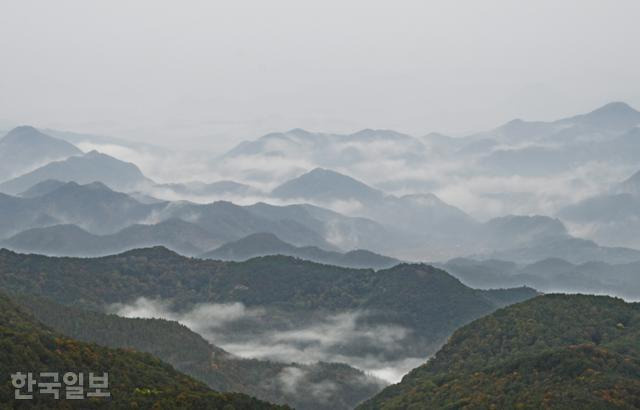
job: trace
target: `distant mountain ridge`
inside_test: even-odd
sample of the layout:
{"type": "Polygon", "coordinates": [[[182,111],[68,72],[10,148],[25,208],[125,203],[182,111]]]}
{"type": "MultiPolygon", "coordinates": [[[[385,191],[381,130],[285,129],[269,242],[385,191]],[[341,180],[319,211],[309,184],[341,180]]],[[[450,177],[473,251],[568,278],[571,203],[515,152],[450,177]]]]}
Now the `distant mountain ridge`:
{"type": "Polygon", "coordinates": [[[465,258],[456,258],[438,266],[455,276],[468,286],[486,289],[508,287],[528,286],[546,293],[558,292],[594,294],[604,293],[631,300],[640,300],[640,279],[637,274],[640,267],[640,260],[634,262],[613,264],[599,261],[582,262],[578,264],[559,258],[546,258],[524,265],[496,259],[476,260],[465,258]]]}
{"type": "Polygon", "coordinates": [[[464,230],[471,231],[475,230],[477,223],[463,211],[446,203],[433,194],[417,194],[400,196],[387,195],[383,192],[373,188],[360,181],[337,172],[323,169],[314,169],[275,188],[272,193],[275,197],[310,201],[321,206],[331,207],[337,202],[356,202],[348,213],[352,216],[369,218],[385,226],[427,236],[428,240],[421,240],[426,243],[432,242],[447,245],[447,237],[455,236],[464,230]]]}
{"type": "Polygon", "coordinates": [[[292,180],[288,181],[274,189],[271,194],[276,197],[286,199],[325,200],[325,201],[354,199],[366,203],[372,201],[378,201],[383,199],[385,195],[383,192],[372,188],[365,184],[355,179],[331,170],[316,168],[292,180]]]}
{"type": "Polygon", "coordinates": [[[226,260],[242,261],[256,257],[271,255],[279,255],[290,256],[315,262],[339,266],[358,268],[389,268],[400,263],[397,259],[387,257],[365,250],[355,250],[344,253],[329,251],[316,247],[297,247],[280,240],[276,235],[269,233],[255,233],[237,241],[225,244],[214,250],[200,255],[202,258],[226,260]]]}
{"type": "Polygon", "coordinates": [[[0,141],[0,182],[7,180],[33,170],[38,167],[42,166],[51,161],[62,160],[69,157],[83,154],[80,150],[73,145],[60,139],[55,138],[45,134],[30,126],[21,126],[9,131],[0,141]]]}
{"type": "MultiPolygon", "coordinates": [[[[640,238],[637,233],[640,229],[640,196],[636,190],[639,185],[640,172],[614,187],[608,192],[588,198],[560,209],[557,214],[559,218],[579,230],[584,232],[584,235],[596,241],[612,246],[640,248],[640,238]]],[[[640,151],[640,138],[637,145],[640,151]]]]}
{"type": "Polygon", "coordinates": [[[134,164],[121,161],[105,154],[93,151],[82,155],[73,156],[61,161],[52,162],[28,173],[0,184],[0,192],[11,194],[18,194],[41,182],[53,179],[65,182],[73,182],[84,184],[99,181],[113,189],[124,190],[134,189],[142,184],[150,182],[134,164]]]}
{"type": "Polygon", "coordinates": [[[588,113],[573,116],[553,121],[527,121],[520,119],[515,119],[493,130],[478,135],[494,136],[503,139],[535,141],[556,137],[562,138],[573,137],[572,132],[578,131],[585,133],[597,131],[604,132],[615,132],[626,131],[640,124],[640,113],[624,102],[611,102],[588,113]]]}
{"type": "Polygon", "coordinates": [[[214,246],[260,232],[272,232],[287,241],[303,245],[319,246],[328,249],[335,248],[325,240],[329,227],[335,233],[353,237],[356,232],[362,229],[372,229],[380,231],[377,235],[382,237],[384,229],[371,221],[350,218],[328,211],[313,215],[303,206],[280,207],[256,205],[245,207],[222,201],[202,205],[186,202],[164,202],[142,203],[125,194],[113,191],[100,182],[82,185],[72,182],[65,184],[45,182],[32,188],[40,196],[20,198],[0,194],[0,238],[7,238],[26,230],[64,224],[73,224],[95,235],[113,234],[135,224],[153,225],[171,219],[179,219],[197,225],[216,241],[201,244],[207,248],[199,249],[198,254],[208,250],[214,246]]]}
{"type": "Polygon", "coordinates": [[[137,224],[131,225],[113,234],[103,235],[94,235],[75,225],[57,225],[41,228],[35,228],[24,231],[6,240],[0,242],[1,246],[17,251],[42,254],[53,256],[106,256],[137,248],[157,246],[164,246],[183,255],[192,256],[199,255],[203,250],[218,245],[223,242],[210,233],[196,225],[179,219],[168,219],[150,226],[137,224]]]}

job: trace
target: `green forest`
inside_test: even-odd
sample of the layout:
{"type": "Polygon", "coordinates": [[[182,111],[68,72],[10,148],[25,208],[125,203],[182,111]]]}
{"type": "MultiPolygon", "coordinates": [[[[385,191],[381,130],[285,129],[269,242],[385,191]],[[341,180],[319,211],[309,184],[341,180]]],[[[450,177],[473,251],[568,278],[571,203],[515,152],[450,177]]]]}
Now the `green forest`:
{"type": "Polygon", "coordinates": [[[215,392],[202,383],[177,371],[172,367],[149,354],[136,352],[129,349],[113,349],[75,340],[54,332],[41,324],[5,296],[0,295],[0,375],[3,381],[0,385],[0,408],[67,408],[90,409],[108,408],[125,409],[147,408],[168,409],[190,409],[253,410],[287,408],[269,404],[242,394],[215,392]],[[33,399],[14,403],[14,389],[11,383],[10,375],[16,372],[59,372],[63,371],[108,373],[110,398],[92,398],[78,401],[66,400],[55,400],[53,396],[34,393],[33,399]]]}
{"type": "Polygon", "coordinates": [[[620,299],[602,296],[564,295],[545,295],[500,310],[459,329],[433,358],[404,377],[401,383],[387,388],[374,398],[363,404],[359,409],[503,409],[508,408],[539,409],[629,409],[640,408],[640,303],[626,303],[620,299]]]}

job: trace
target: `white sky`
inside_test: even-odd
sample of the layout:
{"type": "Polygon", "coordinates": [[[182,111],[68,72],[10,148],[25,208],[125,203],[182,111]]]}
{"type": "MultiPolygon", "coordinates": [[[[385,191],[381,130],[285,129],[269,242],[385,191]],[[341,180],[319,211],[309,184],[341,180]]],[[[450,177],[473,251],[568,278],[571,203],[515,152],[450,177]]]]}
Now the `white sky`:
{"type": "Polygon", "coordinates": [[[390,128],[416,135],[432,132],[459,133],[490,128],[513,118],[551,119],[590,110],[613,100],[623,100],[640,109],[640,0],[477,1],[332,0],[172,1],[144,0],[131,1],[46,1],[8,0],[0,3],[0,122],[6,125],[23,124],[104,134],[171,145],[220,150],[265,133],[299,127],[317,131],[350,132],[363,128],[390,128]]]}

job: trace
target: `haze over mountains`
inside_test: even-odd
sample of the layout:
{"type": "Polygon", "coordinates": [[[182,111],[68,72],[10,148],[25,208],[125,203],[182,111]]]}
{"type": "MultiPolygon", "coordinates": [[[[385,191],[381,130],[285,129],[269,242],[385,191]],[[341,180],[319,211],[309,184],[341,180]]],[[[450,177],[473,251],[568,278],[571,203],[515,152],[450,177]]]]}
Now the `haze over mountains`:
{"type": "MultiPolygon", "coordinates": [[[[0,155],[13,156],[17,146],[49,147],[58,157],[48,163],[39,149],[20,161],[37,169],[23,171],[21,175],[4,175],[0,191],[11,196],[0,197],[5,220],[0,227],[0,238],[15,249],[60,254],[95,255],[125,250],[135,246],[162,245],[189,255],[197,255],[253,234],[267,232],[294,246],[316,246],[329,252],[364,249],[398,259],[445,261],[455,257],[496,258],[526,263],[557,256],[575,264],[595,260],[611,263],[634,262],[638,257],[636,188],[639,112],[617,101],[585,114],[549,122],[515,120],[492,130],[463,137],[450,137],[435,133],[416,138],[389,130],[365,130],[348,135],[314,133],[298,129],[283,133],[274,133],[242,144],[203,166],[222,179],[208,183],[195,180],[155,182],[134,164],[94,151],[83,153],[64,138],[87,147],[86,141],[113,149],[121,143],[129,158],[141,146],[114,139],[53,131],[55,138],[27,126],[10,131],[0,148],[0,155]],[[174,231],[151,226],[177,218],[174,231]],[[544,215],[559,218],[550,229],[544,215]],[[498,227],[506,221],[513,225],[508,232],[498,227]],[[515,222],[524,215],[531,218],[522,225],[515,222]],[[63,188],[64,181],[78,184],[63,188]]],[[[152,150],[145,145],[145,157],[152,150]]]]}
{"type": "Polygon", "coordinates": [[[5,135],[0,141],[0,182],[18,176],[35,169],[52,161],[63,160],[71,156],[78,155],[82,153],[79,149],[67,142],[44,134],[32,127],[26,126],[22,126],[14,129],[5,135]]]}
{"type": "MultiPolygon", "coordinates": [[[[640,300],[640,112],[618,101],[584,114],[549,122],[515,120],[491,130],[461,137],[434,134],[411,136],[389,130],[368,129],[343,136],[295,129],[244,142],[223,155],[189,154],[116,139],[19,126],[0,141],[0,246],[0,290],[12,298],[0,301],[12,309],[23,309],[57,332],[80,341],[148,352],[218,391],[245,393],[263,400],[309,410],[351,409],[369,399],[361,408],[400,408],[417,403],[490,403],[458,393],[472,390],[457,358],[480,356],[464,340],[485,335],[518,348],[505,361],[492,357],[472,368],[484,388],[497,380],[517,391],[523,387],[506,376],[513,367],[540,369],[549,354],[559,357],[555,375],[575,360],[603,370],[598,354],[623,362],[638,359],[628,346],[635,336],[635,306],[610,299],[538,296],[540,292],[595,293],[640,300]],[[568,306],[563,325],[569,327],[575,306],[592,302],[605,323],[589,334],[558,342],[555,331],[544,333],[543,344],[554,351],[529,350],[527,326],[546,314],[568,306]],[[376,394],[440,350],[434,359],[372,399],[376,394]],[[527,323],[515,334],[499,323],[527,323]],[[161,175],[148,165],[155,160],[167,165],[161,175]],[[474,322],[498,309],[533,298],[528,301],[474,322]],[[442,377],[449,377],[455,392],[441,385],[442,377]],[[571,343],[587,342],[596,344],[574,350],[571,343]]],[[[613,371],[606,380],[592,379],[612,389],[620,383],[632,389],[627,373],[613,371]]],[[[181,375],[181,388],[196,396],[217,394],[181,375]]],[[[582,398],[595,401],[582,386],[559,376],[558,383],[582,398]]],[[[26,322],[42,337],[51,337],[31,318],[26,322]]],[[[234,395],[241,405],[255,399],[234,395]]],[[[541,387],[532,379],[531,392],[541,387]]],[[[149,364],[156,375],[164,372],[149,364]]]]}

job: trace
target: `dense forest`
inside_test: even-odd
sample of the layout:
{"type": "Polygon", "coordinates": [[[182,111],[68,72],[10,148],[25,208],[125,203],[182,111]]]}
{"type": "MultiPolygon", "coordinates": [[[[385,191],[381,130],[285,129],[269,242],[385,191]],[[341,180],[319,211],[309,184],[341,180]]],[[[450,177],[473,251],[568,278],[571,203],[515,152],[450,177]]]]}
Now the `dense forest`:
{"type": "MultiPolygon", "coordinates": [[[[245,410],[287,408],[266,403],[242,394],[215,392],[202,383],[181,373],[149,354],[120,349],[113,349],[65,337],[45,327],[5,296],[0,295],[0,375],[3,381],[0,385],[0,408],[14,408],[10,403],[15,403],[16,408],[76,408],[80,409],[115,408],[204,409],[245,410]],[[91,372],[101,374],[107,372],[109,377],[108,390],[110,397],[94,397],[84,400],[55,400],[53,396],[40,393],[34,388],[33,399],[14,402],[14,389],[12,385],[10,375],[17,372],[38,374],[46,371],[53,372],[72,371],[87,374],[91,372]]],[[[64,398],[64,388],[60,396],[64,398]]]]}
{"type": "Polygon", "coordinates": [[[97,343],[108,347],[132,349],[152,354],[180,371],[206,383],[214,390],[240,392],[271,402],[291,405],[296,408],[315,409],[349,409],[380,391],[383,385],[382,381],[367,376],[362,372],[344,364],[320,363],[306,365],[239,358],[209,343],[201,336],[176,322],[162,319],[127,318],[60,305],[44,298],[25,295],[19,295],[12,298],[42,322],[63,334],[84,341],[97,343]],[[277,381],[287,371],[302,375],[297,381],[295,392],[277,381]],[[314,390],[321,386],[331,384],[322,396],[323,400],[318,400],[314,390]]]}
{"type": "Polygon", "coordinates": [[[401,383],[389,387],[374,398],[362,405],[358,409],[396,409],[457,408],[473,409],[488,408],[627,409],[640,408],[640,304],[628,303],[611,297],[574,295],[545,295],[499,310],[456,331],[445,346],[430,360],[404,377],[401,383]]]}
{"type": "Polygon", "coordinates": [[[369,312],[366,319],[369,323],[398,325],[412,330],[401,350],[395,350],[399,358],[410,356],[425,357],[435,351],[455,329],[500,307],[533,297],[538,293],[530,288],[498,290],[477,290],[469,288],[444,271],[425,264],[401,264],[387,270],[351,269],[319,264],[282,256],[259,257],[245,262],[226,262],[186,258],[164,248],[157,247],[137,250],[103,258],[60,258],[19,254],[0,249],[0,288],[15,292],[43,296],[59,303],[100,311],[112,303],[128,303],[139,297],[171,299],[177,308],[187,308],[201,302],[225,303],[240,302],[248,307],[257,306],[268,309],[269,313],[258,323],[251,324],[266,329],[279,329],[292,324],[303,324],[324,312],[338,312],[357,310],[369,312]]]}

